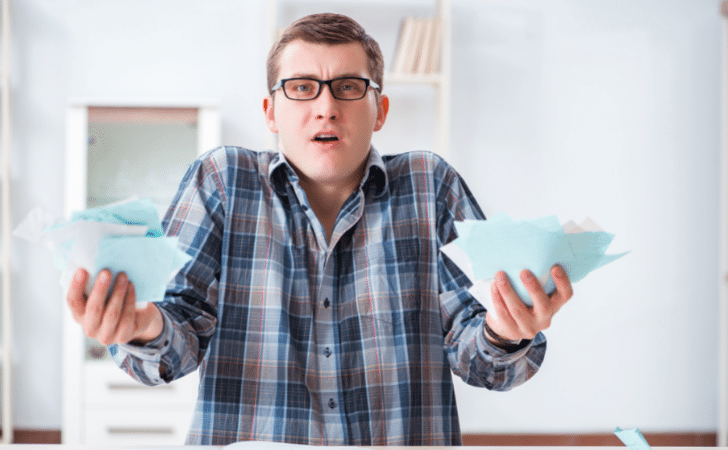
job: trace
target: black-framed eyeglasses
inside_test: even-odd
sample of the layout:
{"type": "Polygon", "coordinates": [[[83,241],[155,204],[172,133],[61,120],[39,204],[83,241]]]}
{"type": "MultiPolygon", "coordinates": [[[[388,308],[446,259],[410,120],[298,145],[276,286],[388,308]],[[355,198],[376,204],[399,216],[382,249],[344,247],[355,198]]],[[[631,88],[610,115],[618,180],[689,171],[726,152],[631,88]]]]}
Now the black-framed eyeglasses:
{"type": "Polygon", "coordinates": [[[357,100],[361,99],[366,95],[367,91],[370,86],[375,89],[381,89],[377,83],[369,79],[357,77],[342,77],[329,80],[320,80],[312,78],[301,77],[280,80],[271,90],[272,93],[281,88],[288,99],[300,101],[314,100],[320,95],[323,85],[328,85],[333,97],[340,100],[357,100]]]}

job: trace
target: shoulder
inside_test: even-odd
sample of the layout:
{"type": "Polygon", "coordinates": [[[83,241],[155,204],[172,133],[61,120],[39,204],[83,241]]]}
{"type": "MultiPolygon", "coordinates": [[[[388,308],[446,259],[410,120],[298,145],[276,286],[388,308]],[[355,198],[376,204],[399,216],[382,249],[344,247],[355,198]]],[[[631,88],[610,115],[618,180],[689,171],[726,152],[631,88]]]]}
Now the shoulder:
{"type": "Polygon", "coordinates": [[[398,154],[384,155],[382,157],[387,173],[391,180],[400,177],[422,176],[433,177],[440,177],[445,174],[450,174],[457,175],[456,171],[440,156],[435,153],[426,151],[413,151],[398,154]]]}
{"type": "Polygon", "coordinates": [[[269,151],[256,151],[241,147],[233,146],[222,146],[210,150],[200,155],[196,160],[201,164],[207,167],[241,169],[258,170],[262,167],[266,170],[271,161],[275,158],[276,153],[269,151]]]}
{"type": "Polygon", "coordinates": [[[259,152],[240,147],[230,146],[222,146],[210,150],[197,157],[189,167],[183,181],[183,185],[198,187],[206,191],[216,190],[224,197],[228,197],[231,188],[247,190],[256,190],[260,188],[261,181],[267,177],[269,164],[276,158],[277,153],[267,151],[259,152]]]}
{"type": "Polygon", "coordinates": [[[393,186],[403,183],[413,183],[421,189],[430,189],[439,190],[440,185],[447,185],[460,182],[460,177],[456,170],[440,156],[433,152],[421,151],[413,151],[399,154],[387,155],[382,156],[389,183],[393,186]]]}
{"type": "Polygon", "coordinates": [[[431,152],[416,151],[400,154],[383,156],[387,172],[390,191],[394,196],[413,193],[420,199],[424,199],[436,205],[436,211],[438,215],[446,215],[458,220],[469,219],[480,219],[485,218],[476,200],[465,181],[455,169],[439,155],[431,152]]]}
{"type": "Polygon", "coordinates": [[[222,185],[238,183],[240,179],[251,180],[267,176],[270,164],[277,159],[277,153],[269,151],[257,151],[235,146],[221,146],[206,152],[199,156],[191,166],[192,171],[200,173],[204,177],[210,176],[219,180],[222,185]]]}

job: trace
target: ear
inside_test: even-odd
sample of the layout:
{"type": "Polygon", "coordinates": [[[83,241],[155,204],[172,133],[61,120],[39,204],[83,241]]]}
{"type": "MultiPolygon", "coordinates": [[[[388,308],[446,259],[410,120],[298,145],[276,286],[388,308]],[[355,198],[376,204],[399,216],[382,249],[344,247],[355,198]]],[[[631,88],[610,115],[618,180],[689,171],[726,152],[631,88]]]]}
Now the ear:
{"type": "Polygon", "coordinates": [[[374,131],[379,131],[383,126],[385,122],[388,113],[389,105],[389,98],[385,95],[381,95],[379,101],[377,117],[374,128],[374,131]]]}
{"type": "Polygon", "coordinates": [[[265,118],[266,124],[269,130],[273,133],[278,133],[277,124],[276,126],[273,104],[273,99],[271,95],[267,95],[263,100],[263,107],[265,118]]]}

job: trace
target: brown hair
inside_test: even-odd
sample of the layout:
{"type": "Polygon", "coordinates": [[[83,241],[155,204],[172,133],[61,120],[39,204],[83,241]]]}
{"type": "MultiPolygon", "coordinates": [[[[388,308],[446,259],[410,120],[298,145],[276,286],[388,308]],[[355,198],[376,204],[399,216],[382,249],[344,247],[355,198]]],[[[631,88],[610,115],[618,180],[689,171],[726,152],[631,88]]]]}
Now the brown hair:
{"type": "Polygon", "coordinates": [[[277,81],[279,70],[279,60],[281,52],[291,42],[298,39],[311,43],[331,45],[353,43],[360,43],[364,49],[367,56],[369,73],[372,78],[379,86],[383,88],[383,77],[384,67],[383,56],[377,42],[354,20],[344,15],[329,13],[307,15],[298,20],[285,29],[282,35],[270,50],[267,60],[267,82],[269,92],[277,81]]]}

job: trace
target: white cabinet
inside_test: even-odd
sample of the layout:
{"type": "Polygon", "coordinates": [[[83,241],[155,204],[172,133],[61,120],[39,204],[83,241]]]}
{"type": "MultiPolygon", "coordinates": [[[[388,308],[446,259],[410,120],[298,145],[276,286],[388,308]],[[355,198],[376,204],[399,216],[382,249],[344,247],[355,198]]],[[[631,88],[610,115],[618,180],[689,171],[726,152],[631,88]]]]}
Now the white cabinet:
{"type": "MultiPolygon", "coordinates": [[[[433,142],[429,149],[448,159],[450,154],[451,78],[451,0],[368,0],[321,1],[297,0],[268,0],[268,35],[266,54],[284,28],[299,18],[311,13],[330,12],[344,14],[359,22],[380,45],[385,61],[384,91],[391,99],[388,120],[409,123],[405,128],[416,134],[431,134],[433,142]],[[410,17],[433,18],[439,22],[439,31],[436,35],[440,57],[438,71],[426,74],[412,73],[393,73],[392,69],[400,34],[400,28],[403,20],[410,17]],[[431,110],[433,128],[408,120],[416,111],[407,108],[412,104],[399,95],[407,96],[413,94],[432,99],[431,110]]],[[[268,148],[276,149],[275,136],[269,133],[268,148]]],[[[416,149],[405,146],[401,151],[416,149]]],[[[400,136],[406,143],[409,136],[400,136]]]]}
{"type": "MultiPolygon", "coordinates": [[[[169,205],[186,168],[197,155],[220,145],[220,121],[217,107],[208,103],[194,102],[90,101],[71,102],[67,115],[66,192],[65,214],[135,196],[151,198],[157,205],[161,216],[169,205]]],[[[64,444],[79,445],[181,445],[188,430],[197,393],[198,377],[195,373],[167,385],[148,387],[137,383],[115,365],[104,346],[85,337],[79,325],[74,322],[69,311],[65,307],[63,329],[63,411],[62,440],[64,444]]]]}
{"type": "Polygon", "coordinates": [[[87,398],[85,406],[82,439],[84,444],[125,445],[141,444],[146,445],[166,445],[183,443],[192,417],[192,408],[198,385],[198,377],[194,374],[166,385],[149,387],[136,382],[114,364],[107,362],[93,362],[84,365],[85,394],[87,398]]]}

